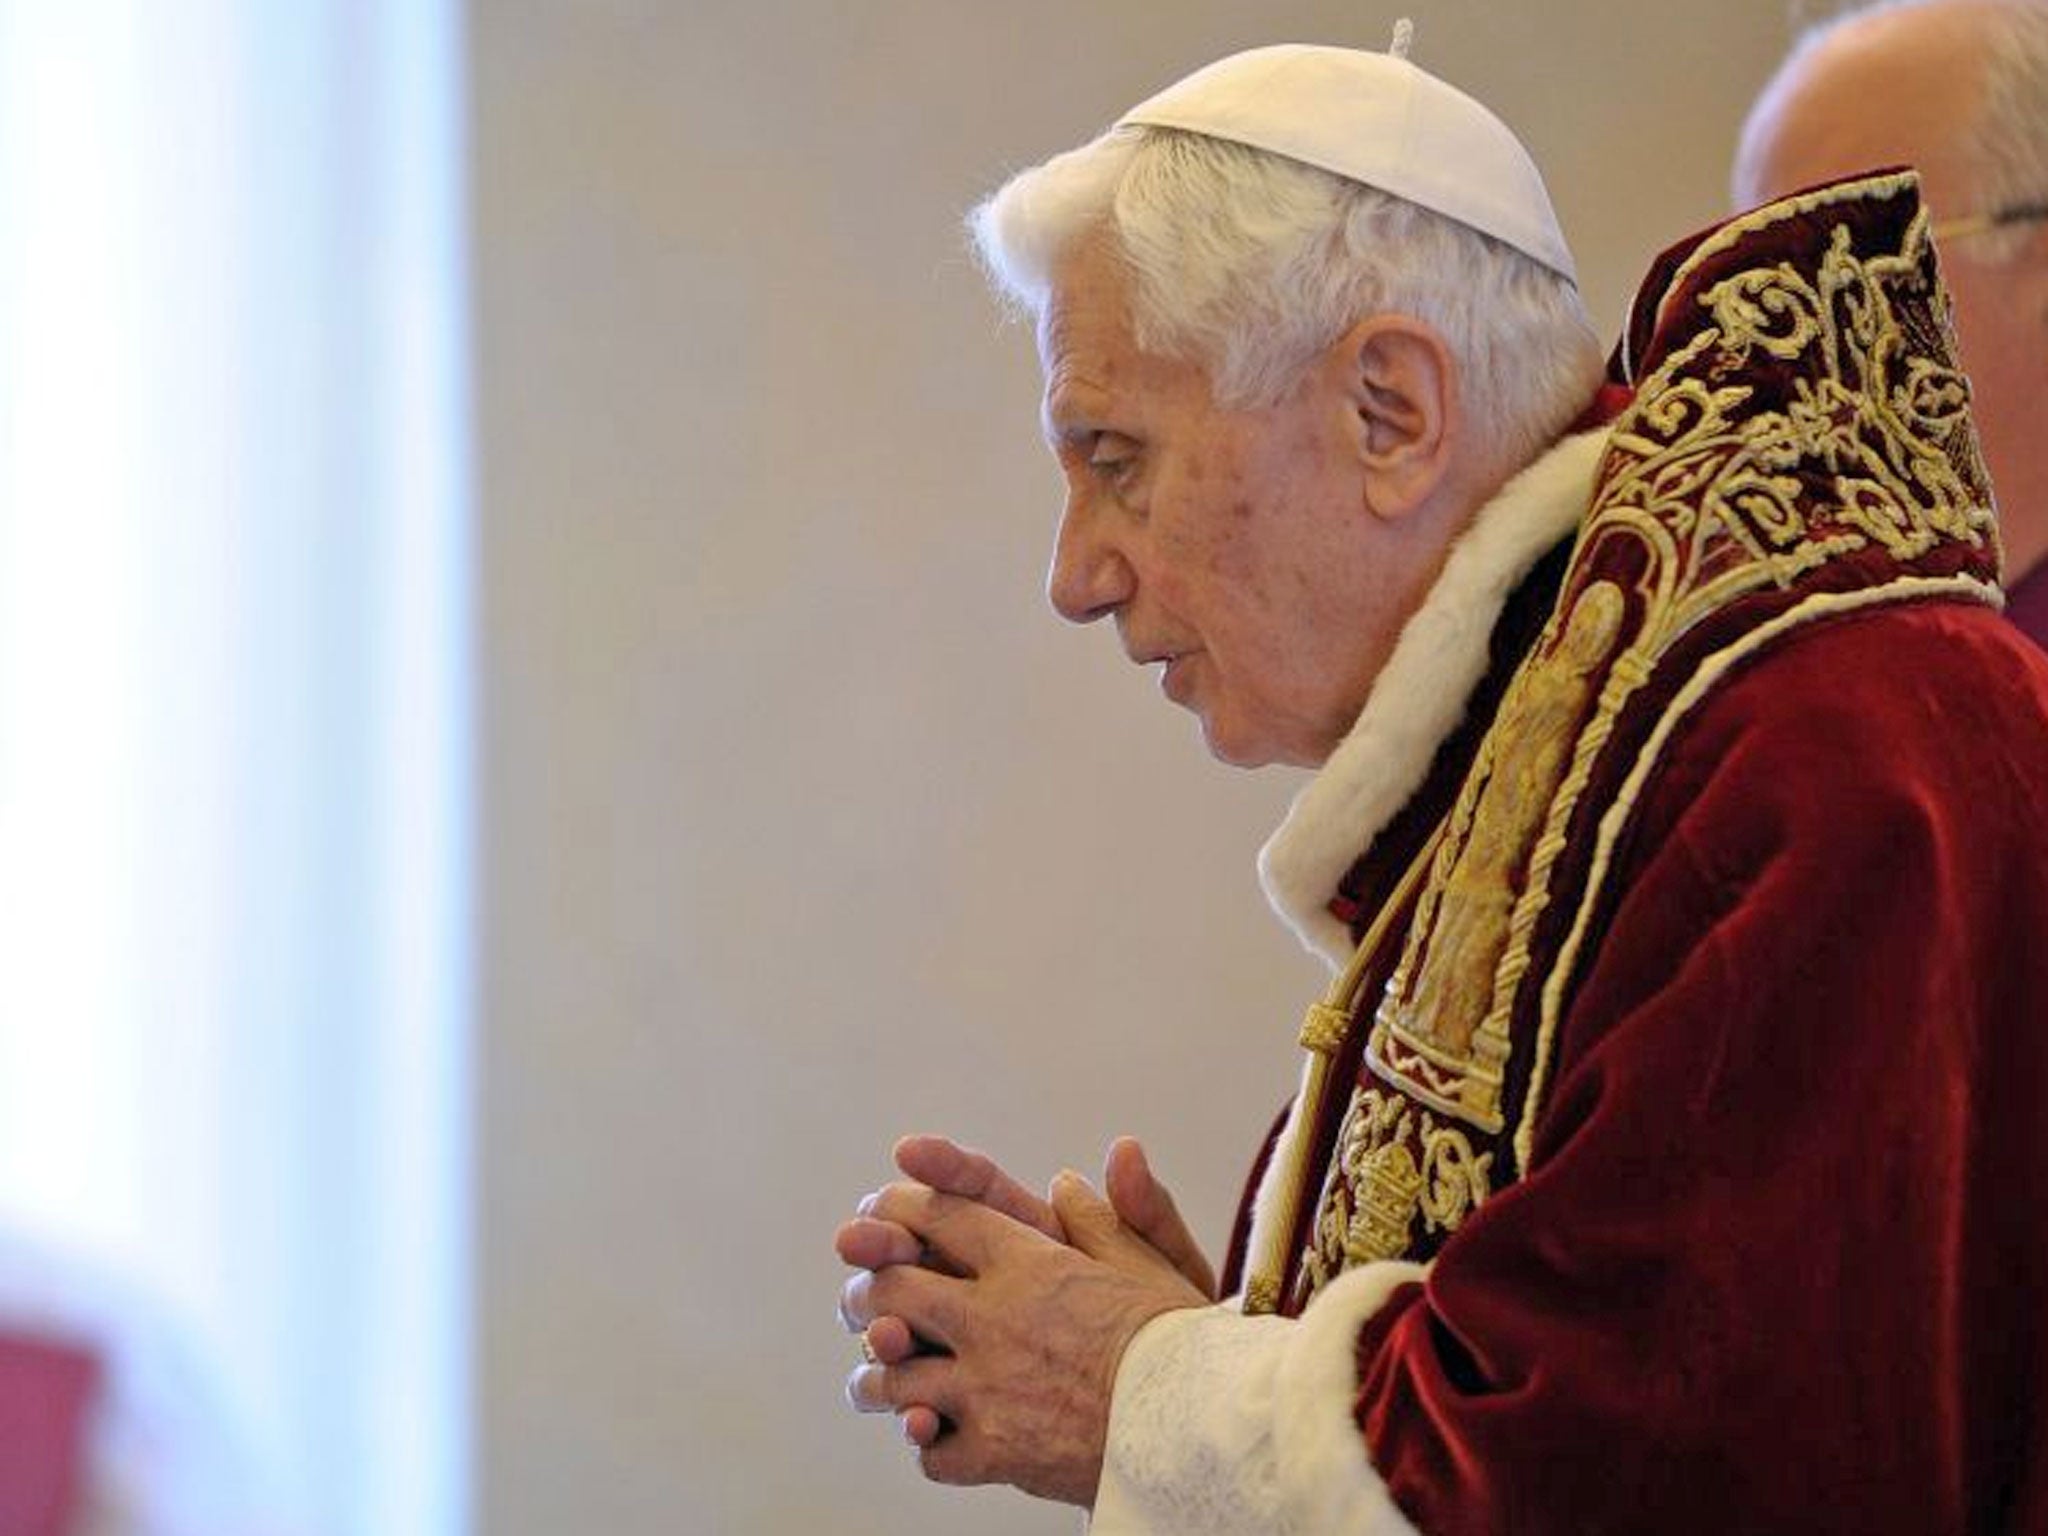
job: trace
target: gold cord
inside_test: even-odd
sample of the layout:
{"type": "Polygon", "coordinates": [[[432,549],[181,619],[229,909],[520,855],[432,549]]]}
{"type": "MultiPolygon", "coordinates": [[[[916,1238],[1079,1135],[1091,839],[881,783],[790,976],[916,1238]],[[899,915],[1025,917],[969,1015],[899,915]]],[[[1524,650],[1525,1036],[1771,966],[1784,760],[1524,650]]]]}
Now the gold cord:
{"type": "Polygon", "coordinates": [[[1312,1120],[1328,1086],[1331,1069],[1349,1031],[1372,959],[1381,949],[1395,916],[1405,909],[1433,859],[1444,828],[1441,821],[1374,918],[1373,923],[1322,1000],[1308,1007],[1298,1040],[1308,1054],[1294,1110],[1275,1155],[1278,1168],[1268,1186],[1276,1197],[1270,1210],[1259,1212],[1251,1245],[1253,1261],[1244,1291],[1246,1313],[1273,1312],[1279,1307],[1292,1234],[1306,1193],[1308,1146],[1312,1120]]]}

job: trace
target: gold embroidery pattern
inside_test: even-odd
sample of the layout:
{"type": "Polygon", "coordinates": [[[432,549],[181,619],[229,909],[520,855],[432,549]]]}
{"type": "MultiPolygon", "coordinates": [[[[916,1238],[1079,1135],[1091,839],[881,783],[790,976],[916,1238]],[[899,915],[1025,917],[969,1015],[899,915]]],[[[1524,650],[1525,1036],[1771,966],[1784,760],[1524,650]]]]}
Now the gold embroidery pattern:
{"type": "Polygon", "coordinates": [[[1310,1294],[1352,1265],[1400,1257],[1412,1249],[1411,1229],[1419,1218],[1425,1237],[1452,1232],[1489,1195],[1493,1154],[1477,1152],[1462,1129],[1440,1123],[1429,1111],[1376,1087],[1355,1091],[1341,1131],[1331,1177],[1301,1269],[1310,1294]]]}
{"type": "Polygon", "coordinates": [[[1968,416],[1968,382],[1951,366],[1935,317],[1947,307],[1931,277],[1923,213],[1914,219],[1900,252],[1859,257],[1847,225],[1835,226],[1827,253],[1810,276],[1787,264],[1739,273],[1699,297],[1711,320],[1642,386],[1647,406],[1616,426],[1598,508],[1602,536],[1638,539],[1649,559],[1640,583],[1643,611],[1634,646],[1652,660],[1703,618],[1767,584],[1783,588],[1829,561],[1875,544],[1897,563],[1919,559],[1945,539],[1981,548],[1994,535],[1987,481],[1968,416]],[[1744,376],[1763,360],[1792,373],[1783,408],[1754,410],[1751,386],[1705,382],[1744,376]]]}
{"type": "Polygon", "coordinates": [[[1541,833],[1553,831],[1552,803],[1595,687],[1597,672],[1620,636],[1626,607],[1620,589],[1605,581],[1592,584],[1574,606],[1550,666],[1526,670],[1515,679],[1455,812],[1399,964],[1387,988],[1368,1047],[1369,1060],[1384,1075],[1396,1078],[1423,1102],[1490,1134],[1504,1128],[1503,1084],[1510,1049],[1509,1016],[1515,988],[1526,965],[1526,949],[1510,951],[1510,919],[1520,872],[1529,865],[1541,833]]]}
{"type": "MultiPolygon", "coordinates": [[[[1569,824],[1628,703],[1686,635],[1737,600],[1777,589],[1796,605],[1800,581],[1844,556],[1884,558],[1855,581],[1873,601],[1928,588],[1912,564],[1945,545],[1985,552],[1995,540],[1987,481],[1967,413],[1968,383],[1949,363],[1945,297],[1934,277],[1922,211],[1884,249],[1858,251],[1852,219],[1837,220],[1818,258],[1744,269],[1700,291],[1689,280],[1730,243],[1852,197],[1880,201],[1911,192],[1911,178],[1890,176],[1810,195],[1751,215],[1703,244],[1671,280],[1666,301],[1698,305],[1696,330],[1640,384],[1637,403],[1617,424],[1560,607],[1511,688],[1445,824],[1398,961],[1372,1019],[1363,1079],[1347,1113],[1298,1273],[1311,1294],[1344,1266],[1432,1249],[1527,1161],[1555,1037],[1560,955],[1533,950],[1538,920],[1554,897],[1580,905],[1564,951],[1574,952],[1584,933],[1583,875],[1554,891],[1569,824]],[[1518,1104],[1508,1100],[1514,1053],[1534,1049],[1518,1104]]],[[[1940,579],[1969,592],[1983,585],[1967,575],[1940,579]]],[[[1602,867],[1616,817],[1603,824],[1602,867]]],[[[1713,657],[1687,663],[1719,676],[1713,657]]],[[[1840,604],[1804,599],[1814,613],[1840,604]]]]}

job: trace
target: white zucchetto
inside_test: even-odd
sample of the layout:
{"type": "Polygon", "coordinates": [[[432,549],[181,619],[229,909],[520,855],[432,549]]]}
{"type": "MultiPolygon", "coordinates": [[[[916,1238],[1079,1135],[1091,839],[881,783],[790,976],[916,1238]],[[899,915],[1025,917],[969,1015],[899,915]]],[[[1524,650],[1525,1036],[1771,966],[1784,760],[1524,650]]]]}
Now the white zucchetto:
{"type": "Polygon", "coordinates": [[[1328,46],[1280,44],[1233,54],[1199,69],[1125,113],[1118,123],[1180,130],[1267,150],[1383,191],[1491,235],[1575,282],[1574,265],[1539,172],[1527,151],[1505,124],[1482,104],[1399,56],[1328,46]]]}

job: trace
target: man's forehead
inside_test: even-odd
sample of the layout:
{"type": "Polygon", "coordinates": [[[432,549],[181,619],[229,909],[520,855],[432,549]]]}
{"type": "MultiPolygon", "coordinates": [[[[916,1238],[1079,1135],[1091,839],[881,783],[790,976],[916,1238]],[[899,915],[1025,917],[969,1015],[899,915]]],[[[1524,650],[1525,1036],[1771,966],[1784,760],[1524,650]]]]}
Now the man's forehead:
{"type": "Polygon", "coordinates": [[[1037,343],[1045,384],[1045,408],[1049,416],[1090,408],[1114,386],[1123,362],[1133,354],[1124,277],[1117,263],[1079,254],[1056,263],[1037,325],[1037,343]]]}
{"type": "Polygon", "coordinates": [[[1042,362],[1068,351],[1120,341],[1128,335],[1128,280],[1122,262],[1098,239],[1084,240],[1054,262],[1049,274],[1046,300],[1038,316],[1037,336],[1042,362]]]}
{"type": "Polygon", "coordinates": [[[1048,443],[1056,447],[1061,441],[1074,439],[1107,418],[1115,407],[1110,385],[1113,374],[1099,361],[1092,361],[1087,351],[1068,348],[1041,349],[1043,387],[1039,410],[1041,432],[1048,443]]]}

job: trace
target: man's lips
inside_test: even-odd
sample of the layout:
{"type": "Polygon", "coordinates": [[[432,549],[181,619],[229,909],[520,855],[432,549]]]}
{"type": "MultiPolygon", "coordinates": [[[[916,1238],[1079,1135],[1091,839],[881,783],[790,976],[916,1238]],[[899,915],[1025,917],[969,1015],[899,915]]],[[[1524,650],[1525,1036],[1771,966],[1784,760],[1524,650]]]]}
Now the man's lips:
{"type": "Polygon", "coordinates": [[[1189,663],[1194,653],[1163,651],[1144,656],[1143,664],[1161,666],[1159,682],[1162,692],[1175,703],[1185,704],[1189,687],[1189,663]]]}
{"type": "Polygon", "coordinates": [[[1159,684],[1163,693],[1173,702],[1186,705],[1192,686],[1189,665],[1199,652],[1199,647],[1177,648],[1169,643],[1132,644],[1126,636],[1125,652],[1134,665],[1160,668],[1159,684]]]}

